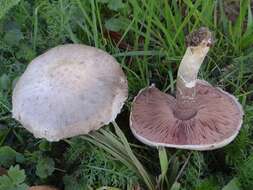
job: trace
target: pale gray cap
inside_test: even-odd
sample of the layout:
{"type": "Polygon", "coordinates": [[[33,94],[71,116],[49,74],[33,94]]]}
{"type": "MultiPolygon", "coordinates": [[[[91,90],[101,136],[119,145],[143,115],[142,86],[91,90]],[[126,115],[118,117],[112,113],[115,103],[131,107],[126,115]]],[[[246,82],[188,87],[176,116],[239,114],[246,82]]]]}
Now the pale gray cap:
{"type": "Polygon", "coordinates": [[[67,44],[69,45],[61,45],[51,49],[38,57],[31,62],[24,73],[20,78],[15,87],[13,93],[12,101],[13,107],[12,113],[14,118],[20,122],[26,129],[33,133],[36,138],[45,138],[50,141],[57,141],[61,139],[89,133],[90,131],[99,129],[102,126],[109,123],[114,120],[121,109],[127,97],[128,91],[127,80],[120,66],[112,56],[105,52],[99,49],[83,45],[67,44]]]}

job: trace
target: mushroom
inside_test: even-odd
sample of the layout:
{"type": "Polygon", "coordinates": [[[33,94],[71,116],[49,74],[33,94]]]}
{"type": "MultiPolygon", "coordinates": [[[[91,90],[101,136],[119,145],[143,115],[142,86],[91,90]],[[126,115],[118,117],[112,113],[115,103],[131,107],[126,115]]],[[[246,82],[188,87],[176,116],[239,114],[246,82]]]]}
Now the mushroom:
{"type": "Polygon", "coordinates": [[[202,26],[199,30],[194,32],[187,37],[187,49],[180,64],[177,77],[176,90],[176,98],[160,91],[156,87],[152,86],[141,90],[134,100],[132,105],[132,109],[130,117],[130,126],[135,137],[144,143],[153,146],[160,146],[196,150],[208,150],[220,148],[230,143],[237,135],[241,127],[243,115],[243,111],[241,106],[238,102],[235,97],[219,88],[215,88],[205,81],[196,79],[199,69],[213,42],[211,31],[202,26]]]}
{"type": "Polygon", "coordinates": [[[33,60],[28,66],[26,70],[20,78],[15,87],[13,92],[12,101],[13,107],[12,111],[13,117],[17,120],[28,130],[33,133],[36,138],[45,138],[49,141],[57,141],[61,139],[89,133],[90,131],[99,129],[100,127],[113,121],[121,109],[127,97],[128,91],[127,80],[120,66],[114,58],[102,50],[84,45],[79,45],[70,44],[66,45],[61,45],[51,49],[33,60]]]}

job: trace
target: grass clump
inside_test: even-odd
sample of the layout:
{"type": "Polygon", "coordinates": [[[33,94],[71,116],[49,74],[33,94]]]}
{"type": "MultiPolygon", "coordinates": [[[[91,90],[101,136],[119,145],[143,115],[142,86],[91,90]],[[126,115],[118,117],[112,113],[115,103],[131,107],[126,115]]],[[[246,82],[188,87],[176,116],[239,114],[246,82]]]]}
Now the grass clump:
{"type": "Polygon", "coordinates": [[[73,185],[79,189],[83,189],[88,187],[97,188],[103,186],[110,186],[117,187],[123,189],[132,189],[134,185],[138,182],[138,178],[136,174],[130,169],[109,155],[103,150],[79,138],[75,138],[71,143],[71,147],[65,152],[66,165],[67,173],[64,177],[64,182],[67,187],[69,187],[65,189],[73,189],[73,185]]]}
{"type": "Polygon", "coordinates": [[[238,178],[240,183],[242,187],[242,189],[250,189],[253,185],[253,155],[251,154],[246,160],[239,165],[237,171],[238,169],[238,178]]]}

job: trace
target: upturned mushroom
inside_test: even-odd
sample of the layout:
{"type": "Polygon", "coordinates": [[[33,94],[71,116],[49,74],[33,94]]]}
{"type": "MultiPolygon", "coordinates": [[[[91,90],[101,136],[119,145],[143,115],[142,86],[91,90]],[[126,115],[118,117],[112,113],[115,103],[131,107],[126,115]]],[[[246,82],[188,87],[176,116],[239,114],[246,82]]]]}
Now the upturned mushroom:
{"type": "Polygon", "coordinates": [[[78,45],[71,44],[67,45],[61,45],[51,49],[33,60],[28,66],[26,70],[20,78],[15,87],[13,93],[12,101],[13,107],[12,111],[13,117],[17,120],[28,130],[33,133],[36,138],[45,138],[50,141],[57,141],[61,139],[89,133],[90,131],[99,129],[100,127],[113,121],[121,109],[127,97],[128,91],[127,80],[120,66],[114,58],[102,50],[84,45],[78,45]]]}
{"type": "Polygon", "coordinates": [[[205,81],[197,79],[199,69],[213,42],[211,31],[203,27],[194,32],[187,37],[187,49],[180,64],[177,77],[176,90],[176,99],[172,96],[162,92],[153,86],[143,89],[139,93],[135,98],[132,105],[132,109],[130,117],[130,126],[132,131],[136,138],[146,144],[153,146],[160,146],[196,150],[208,150],[220,148],[230,143],[237,135],[241,127],[243,116],[243,111],[241,106],[235,97],[219,88],[214,87],[205,81]]]}

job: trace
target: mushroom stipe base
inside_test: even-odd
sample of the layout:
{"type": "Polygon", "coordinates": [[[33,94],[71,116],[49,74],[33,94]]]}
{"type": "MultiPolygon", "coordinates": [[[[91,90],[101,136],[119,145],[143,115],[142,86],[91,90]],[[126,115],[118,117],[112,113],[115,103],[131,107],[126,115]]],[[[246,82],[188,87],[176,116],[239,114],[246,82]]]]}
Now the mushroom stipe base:
{"type": "Polygon", "coordinates": [[[175,148],[195,150],[210,150],[220,148],[230,143],[237,135],[241,127],[243,115],[243,111],[241,106],[235,97],[222,90],[222,89],[213,87],[205,81],[197,80],[197,97],[198,113],[192,118],[185,121],[176,118],[173,113],[176,103],[176,99],[169,95],[160,91],[153,86],[141,90],[134,100],[130,117],[130,126],[132,131],[136,138],[142,142],[151,146],[161,146],[175,148]]]}

